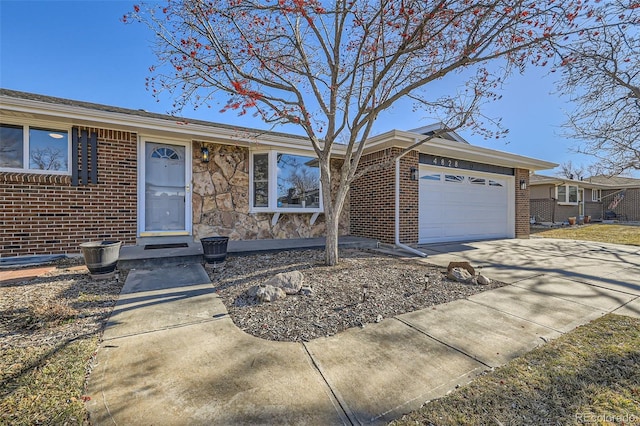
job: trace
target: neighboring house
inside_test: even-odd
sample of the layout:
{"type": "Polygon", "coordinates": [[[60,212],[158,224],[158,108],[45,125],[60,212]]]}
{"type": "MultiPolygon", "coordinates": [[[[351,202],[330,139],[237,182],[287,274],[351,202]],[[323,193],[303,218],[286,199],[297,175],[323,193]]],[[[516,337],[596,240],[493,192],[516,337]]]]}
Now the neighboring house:
{"type": "Polygon", "coordinates": [[[609,219],[640,221],[640,180],[631,178],[596,176],[590,178],[579,180],[533,174],[530,178],[530,190],[531,216],[538,222],[566,222],[569,217],[589,216],[592,221],[597,221],[609,219]]]}
{"type": "MultiPolygon", "coordinates": [[[[119,240],[128,246],[162,238],[191,240],[222,234],[236,240],[315,237],[324,235],[323,203],[320,196],[318,164],[309,142],[303,137],[194,120],[186,121],[165,115],[0,89],[0,230],[2,237],[0,256],[78,252],[79,243],[94,240],[119,240]]],[[[451,131],[445,137],[433,139],[385,168],[373,170],[354,182],[340,222],[340,234],[373,238],[382,242],[410,244],[500,238],[526,238],[529,234],[529,172],[555,167],[552,163],[471,145],[451,131]]],[[[411,131],[393,130],[369,139],[360,167],[383,162],[440,126],[431,126],[411,131]]],[[[336,177],[345,148],[336,145],[332,167],[336,177]]]]}
{"type": "Polygon", "coordinates": [[[634,221],[640,221],[640,179],[616,176],[617,177],[610,177],[599,175],[584,179],[590,183],[602,185],[598,194],[602,203],[604,219],[617,217],[623,220],[634,221]]]}

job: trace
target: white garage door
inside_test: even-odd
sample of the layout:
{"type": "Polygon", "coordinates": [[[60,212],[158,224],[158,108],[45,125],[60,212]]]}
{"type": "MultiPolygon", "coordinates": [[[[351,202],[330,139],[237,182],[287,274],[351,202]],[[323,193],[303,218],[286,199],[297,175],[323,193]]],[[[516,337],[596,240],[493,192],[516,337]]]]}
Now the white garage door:
{"type": "Polygon", "coordinates": [[[514,238],[514,176],[476,172],[467,170],[421,166],[419,185],[419,243],[455,241],[466,241],[497,238],[514,238]]]}

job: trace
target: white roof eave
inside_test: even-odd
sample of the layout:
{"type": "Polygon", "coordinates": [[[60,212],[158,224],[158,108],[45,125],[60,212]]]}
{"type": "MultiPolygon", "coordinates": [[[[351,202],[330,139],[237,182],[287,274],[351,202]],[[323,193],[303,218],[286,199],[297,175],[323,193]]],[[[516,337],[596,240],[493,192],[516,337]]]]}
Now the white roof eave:
{"type": "MultiPolygon", "coordinates": [[[[512,168],[519,168],[531,170],[545,170],[555,168],[559,164],[533,158],[458,142],[437,138],[433,138],[416,149],[422,153],[501,166],[512,168]]],[[[365,153],[373,152],[392,147],[407,148],[425,136],[416,133],[394,130],[371,138],[367,143],[365,153]]]]}
{"type": "MultiPolygon", "coordinates": [[[[107,128],[115,130],[125,130],[143,134],[160,135],[209,142],[216,142],[244,146],[261,146],[313,151],[312,144],[297,136],[287,137],[283,135],[271,133],[257,129],[244,129],[236,130],[231,128],[217,127],[214,123],[207,125],[167,118],[147,117],[117,112],[96,110],[72,105],[57,104],[34,100],[0,96],[0,112],[17,113],[26,120],[30,118],[44,120],[59,121],[72,125],[107,128]]],[[[335,154],[339,156],[345,150],[340,146],[336,146],[335,154]]]]}

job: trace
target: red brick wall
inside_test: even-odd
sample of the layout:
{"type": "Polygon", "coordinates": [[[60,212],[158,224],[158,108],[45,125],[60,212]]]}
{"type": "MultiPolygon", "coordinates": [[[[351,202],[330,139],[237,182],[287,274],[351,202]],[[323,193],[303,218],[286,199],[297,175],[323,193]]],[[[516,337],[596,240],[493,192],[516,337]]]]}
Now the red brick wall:
{"type": "Polygon", "coordinates": [[[0,233],[2,237],[0,245],[0,257],[37,254],[79,253],[79,243],[95,240],[118,240],[126,244],[134,244],[136,237],[137,209],[137,134],[128,132],[100,129],[87,129],[91,132],[98,132],[98,184],[71,186],[71,176],[0,172],[0,233]]]}
{"type": "Polygon", "coordinates": [[[515,169],[515,234],[516,238],[529,238],[530,232],[530,200],[529,177],[529,170],[523,169],[515,169]],[[520,189],[520,181],[525,180],[527,187],[525,190],[520,189]]]}
{"type": "MultiPolygon", "coordinates": [[[[419,169],[419,155],[418,151],[412,151],[400,159],[400,242],[406,244],[414,244],[418,242],[419,214],[419,180],[410,180],[411,168],[419,169]]],[[[395,164],[394,166],[394,174],[395,172],[395,164]]]]}
{"type": "MultiPolygon", "coordinates": [[[[376,239],[382,242],[391,244],[395,243],[395,160],[389,166],[379,170],[372,171],[352,183],[350,197],[350,235],[376,239]]],[[[400,166],[400,242],[408,244],[416,243],[418,239],[418,182],[409,180],[410,167],[418,168],[418,154],[415,150],[401,159],[400,166]]],[[[389,159],[400,151],[395,148],[376,152],[363,156],[359,165],[361,169],[370,165],[379,163],[389,159]]]]}

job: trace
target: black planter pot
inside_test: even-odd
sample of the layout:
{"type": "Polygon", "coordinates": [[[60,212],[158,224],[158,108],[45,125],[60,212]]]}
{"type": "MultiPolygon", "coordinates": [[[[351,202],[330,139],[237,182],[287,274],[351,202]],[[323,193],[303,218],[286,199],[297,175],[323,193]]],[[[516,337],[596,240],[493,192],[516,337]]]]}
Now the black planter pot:
{"type": "Polygon", "coordinates": [[[100,241],[96,242],[90,242],[79,244],[87,267],[92,277],[97,278],[105,278],[113,275],[118,261],[120,248],[122,243],[118,241],[100,241]]]}
{"type": "Polygon", "coordinates": [[[206,263],[218,263],[222,262],[226,259],[227,253],[228,237],[207,237],[205,238],[201,238],[200,241],[202,245],[204,257],[206,263]]]}

